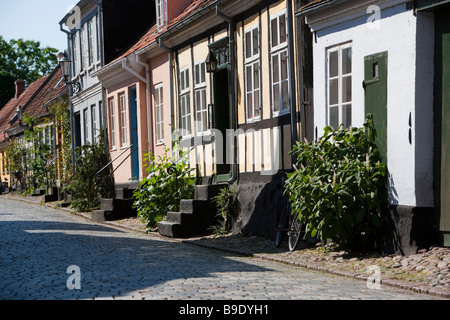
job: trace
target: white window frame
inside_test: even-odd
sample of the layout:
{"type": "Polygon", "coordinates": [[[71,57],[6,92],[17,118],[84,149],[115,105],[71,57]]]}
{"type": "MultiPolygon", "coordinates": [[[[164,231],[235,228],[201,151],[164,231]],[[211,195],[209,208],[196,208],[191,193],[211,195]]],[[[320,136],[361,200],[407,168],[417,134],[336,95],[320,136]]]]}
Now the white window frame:
{"type": "Polygon", "coordinates": [[[72,45],[73,59],[72,57],[73,63],[73,75],[79,74],[78,73],[79,69],[79,63],[78,50],[79,44],[77,43],[79,35],[79,33],[74,33],[73,36],[72,41],[72,45]]]}
{"type": "Polygon", "coordinates": [[[259,24],[254,25],[249,27],[244,30],[244,71],[245,79],[244,77],[245,87],[245,96],[246,114],[247,122],[255,122],[261,119],[262,106],[261,108],[261,83],[260,74],[261,70],[260,53],[260,47],[261,39],[260,35],[259,24]],[[255,97],[256,93],[258,95],[259,109],[259,114],[255,116],[255,97]],[[250,33],[250,49],[251,53],[248,55],[247,48],[247,34],[250,33]],[[254,32],[256,31],[258,36],[257,51],[255,54],[254,32]],[[252,82],[251,89],[249,86],[249,76],[248,71],[250,68],[252,82]],[[255,68],[258,68],[257,78],[255,79],[255,68]],[[252,116],[250,118],[249,113],[251,107],[251,111],[252,116]],[[258,85],[256,89],[255,83],[256,80],[258,85]],[[251,106],[249,102],[251,99],[251,106]]]}
{"type": "Polygon", "coordinates": [[[156,132],[156,136],[157,144],[163,144],[164,142],[164,117],[163,113],[164,109],[164,100],[163,95],[164,91],[163,84],[159,84],[157,85],[156,85],[154,90],[155,94],[155,119],[156,124],[155,128],[156,132]]]}
{"type": "Polygon", "coordinates": [[[84,110],[83,108],[83,115],[84,133],[84,144],[86,144],[90,143],[89,134],[90,133],[89,130],[90,125],[89,118],[89,108],[85,108],[84,110]]]}
{"type": "Polygon", "coordinates": [[[85,33],[86,25],[85,25],[81,28],[80,33],[80,44],[81,62],[81,71],[85,71],[86,69],[86,58],[83,53],[86,44],[85,33]]]}
{"type": "Polygon", "coordinates": [[[194,66],[194,108],[196,115],[196,134],[200,135],[204,135],[209,131],[208,124],[208,115],[206,79],[206,65],[204,60],[197,62],[194,66]]]}
{"type": "Polygon", "coordinates": [[[87,22],[87,29],[88,47],[88,67],[92,66],[94,63],[94,18],[93,18],[87,22]]]}
{"type": "Polygon", "coordinates": [[[116,133],[117,135],[116,120],[115,100],[115,98],[111,98],[109,101],[110,125],[111,143],[111,147],[113,150],[118,148],[117,147],[117,138],[116,133]]]}
{"type": "Polygon", "coordinates": [[[167,0],[156,0],[156,18],[158,31],[159,31],[167,25],[167,0]]]}
{"type": "Polygon", "coordinates": [[[353,49],[351,41],[343,44],[338,45],[327,48],[326,55],[326,62],[327,76],[326,80],[327,96],[327,124],[336,128],[337,130],[336,124],[331,124],[331,114],[332,108],[338,108],[338,121],[337,126],[344,124],[345,129],[352,126],[353,93],[352,91],[353,79],[353,57],[350,62],[351,72],[349,73],[343,74],[343,51],[350,48],[352,56],[353,54],[353,49]],[[334,76],[331,75],[330,61],[330,57],[333,52],[338,52],[338,73],[334,76]],[[342,80],[350,78],[350,100],[343,101],[343,93],[344,81],[342,80]],[[336,103],[332,103],[331,98],[331,81],[337,81],[337,93],[338,97],[336,103]],[[346,116],[344,120],[344,107],[350,107],[350,119],[349,122],[346,116]]]}
{"type": "Polygon", "coordinates": [[[191,112],[190,93],[190,67],[186,67],[180,70],[180,107],[181,123],[180,123],[182,131],[183,138],[188,138],[192,136],[191,112]]]}
{"type": "Polygon", "coordinates": [[[273,116],[276,117],[290,113],[290,82],[291,80],[289,75],[290,63],[290,59],[288,51],[288,38],[289,36],[287,26],[287,15],[286,10],[281,10],[281,11],[270,17],[270,43],[271,87],[272,99],[271,103],[273,116]],[[285,20],[285,40],[281,43],[280,30],[280,22],[283,15],[285,20]],[[283,93],[282,87],[284,83],[287,87],[287,108],[283,108],[283,93]],[[279,94],[279,106],[280,110],[275,110],[275,89],[278,85],[279,94]],[[277,19],[277,24],[276,45],[274,45],[274,31],[272,27],[272,22],[277,19]],[[281,63],[282,59],[286,59],[286,78],[282,78],[282,65],[281,63]],[[278,69],[277,71],[278,81],[275,82],[274,76],[275,72],[274,58],[278,59],[278,69]]]}
{"type": "Polygon", "coordinates": [[[127,109],[128,111],[127,104],[126,95],[125,93],[121,93],[120,95],[119,93],[119,109],[120,115],[119,113],[120,123],[120,137],[121,147],[124,148],[128,146],[128,128],[127,109]]]}
{"type": "Polygon", "coordinates": [[[92,138],[92,142],[95,144],[97,141],[97,136],[95,132],[96,132],[97,128],[97,106],[96,104],[92,104],[91,107],[91,124],[92,138]]]}

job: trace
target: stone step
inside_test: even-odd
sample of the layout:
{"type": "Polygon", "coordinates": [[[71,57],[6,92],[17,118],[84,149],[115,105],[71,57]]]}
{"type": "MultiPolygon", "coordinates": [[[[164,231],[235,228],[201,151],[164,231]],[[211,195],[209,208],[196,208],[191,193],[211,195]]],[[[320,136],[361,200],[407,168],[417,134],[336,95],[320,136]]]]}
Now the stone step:
{"type": "Polygon", "coordinates": [[[208,210],[211,208],[210,201],[204,200],[186,199],[184,199],[180,201],[180,212],[191,213],[203,211],[208,210]]]}
{"type": "Polygon", "coordinates": [[[217,196],[220,191],[225,185],[217,184],[219,185],[197,185],[195,188],[194,199],[197,200],[205,200],[210,201],[213,197],[217,196]]]}
{"type": "Polygon", "coordinates": [[[170,222],[174,222],[178,224],[182,224],[184,226],[188,227],[188,225],[192,226],[193,224],[194,226],[197,221],[195,220],[198,220],[193,213],[179,212],[169,212],[168,211],[166,220],[170,222]]]}

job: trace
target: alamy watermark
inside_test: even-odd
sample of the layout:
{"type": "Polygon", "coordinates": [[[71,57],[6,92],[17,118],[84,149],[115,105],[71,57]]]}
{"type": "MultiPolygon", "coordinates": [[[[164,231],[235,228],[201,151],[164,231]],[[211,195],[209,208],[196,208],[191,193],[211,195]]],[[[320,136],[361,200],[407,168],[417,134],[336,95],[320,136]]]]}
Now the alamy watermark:
{"type": "Polygon", "coordinates": [[[370,30],[377,30],[381,29],[381,9],[379,6],[375,5],[370,5],[367,9],[366,13],[371,15],[368,17],[367,21],[367,25],[370,30]]]}
{"type": "Polygon", "coordinates": [[[66,272],[67,274],[71,274],[67,280],[66,284],[68,289],[71,290],[81,290],[81,268],[75,265],[72,265],[67,268],[66,272]]]}

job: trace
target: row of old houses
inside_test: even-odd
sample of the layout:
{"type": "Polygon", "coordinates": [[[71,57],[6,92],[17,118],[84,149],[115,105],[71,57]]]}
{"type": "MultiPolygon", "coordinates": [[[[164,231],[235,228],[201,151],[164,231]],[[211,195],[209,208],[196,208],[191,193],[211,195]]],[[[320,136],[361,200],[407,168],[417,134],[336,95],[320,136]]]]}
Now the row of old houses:
{"type": "MultiPolygon", "coordinates": [[[[117,199],[125,199],[145,175],[144,155],[150,152],[158,156],[178,141],[189,150],[187,158],[197,177],[195,198],[181,207],[182,212],[173,215],[158,225],[160,234],[172,237],[187,237],[202,231],[194,226],[203,226],[205,205],[223,184],[239,183],[240,212],[233,222],[233,232],[274,235],[278,211],[283,201],[282,172],[292,170],[293,159],[290,151],[296,142],[305,139],[312,141],[320,137],[325,126],[362,127],[367,113],[373,114],[378,134],[378,145],[389,172],[389,207],[385,223],[385,249],[407,254],[432,244],[449,244],[450,225],[448,151],[448,118],[450,83],[450,4],[445,1],[374,0],[368,1],[344,0],[255,0],[245,1],[229,0],[131,1],[109,0],[100,1],[82,0],[60,23],[68,38],[67,58],[72,64],[65,81],[70,99],[73,147],[94,142],[103,129],[112,161],[117,199]],[[186,219],[186,212],[193,220],[186,219]]],[[[97,218],[113,207],[95,212],[97,218]]],[[[14,117],[16,108],[11,111],[4,119],[14,117]]]]}

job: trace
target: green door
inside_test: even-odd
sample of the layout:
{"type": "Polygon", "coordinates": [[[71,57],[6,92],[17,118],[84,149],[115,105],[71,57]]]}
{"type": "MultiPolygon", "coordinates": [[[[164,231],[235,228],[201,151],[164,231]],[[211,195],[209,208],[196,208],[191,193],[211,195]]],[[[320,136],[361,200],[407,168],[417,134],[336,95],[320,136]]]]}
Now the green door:
{"type": "Polygon", "coordinates": [[[366,56],[364,62],[365,70],[364,83],[363,83],[365,91],[365,112],[372,114],[375,128],[377,133],[376,144],[379,150],[383,162],[387,164],[387,85],[388,63],[388,52],[382,52],[374,55],[366,56]]]}

